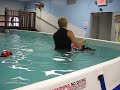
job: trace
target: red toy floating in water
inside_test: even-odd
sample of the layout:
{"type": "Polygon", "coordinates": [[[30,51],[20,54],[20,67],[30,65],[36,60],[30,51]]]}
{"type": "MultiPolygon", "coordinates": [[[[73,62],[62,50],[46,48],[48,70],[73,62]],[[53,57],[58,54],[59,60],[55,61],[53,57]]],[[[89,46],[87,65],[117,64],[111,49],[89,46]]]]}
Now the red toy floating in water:
{"type": "Polygon", "coordinates": [[[12,52],[8,50],[3,50],[0,57],[7,57],[13,54],[12,53],[12,52]]]}

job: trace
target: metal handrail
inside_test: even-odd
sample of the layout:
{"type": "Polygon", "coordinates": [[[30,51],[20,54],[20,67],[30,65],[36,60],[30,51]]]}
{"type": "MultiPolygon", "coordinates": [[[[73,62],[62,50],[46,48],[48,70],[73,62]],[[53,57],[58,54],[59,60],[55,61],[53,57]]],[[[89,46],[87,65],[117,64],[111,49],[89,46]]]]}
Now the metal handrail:
{"type": "Polygon", "coordinates": [[[57,29],[59,29],[59,28],[45,20],[38,16],[37,17],[37,18],[43,21],[53,27],[57,29]]]}

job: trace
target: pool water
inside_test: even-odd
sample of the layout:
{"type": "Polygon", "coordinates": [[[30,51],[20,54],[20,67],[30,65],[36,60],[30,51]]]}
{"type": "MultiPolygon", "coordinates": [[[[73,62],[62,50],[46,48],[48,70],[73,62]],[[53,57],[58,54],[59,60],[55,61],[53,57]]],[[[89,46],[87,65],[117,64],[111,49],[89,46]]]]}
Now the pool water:
{"type": "Polygon", "coordinates": [[[90,47],[96,49],[96,51],[84,51],[86,52],[74,51],[74,50],[71,52],[59,51],[59,52],[54,50],[54,43],[52,37],[52,35],[42,34],[34,32],[19,31],[13,30],[9,32],[4,34],[5,33],[0,34],[0,43],[1,41],[0,48],[0,52],[5,49],[8,49],[12,51],[13,55],[9,57],[0,57],[0,74],[1,72],[0,79],[0,90],[8,90],[20,87],[26,85],[34,83],[48,79],[62,75],[78,70],[94,65],[104,62],[119,56],[120,54],[120,50],[109,48],[100,47],[92,45],[87,44],[87,42],[86,41],[85,45],[90,47]]]}

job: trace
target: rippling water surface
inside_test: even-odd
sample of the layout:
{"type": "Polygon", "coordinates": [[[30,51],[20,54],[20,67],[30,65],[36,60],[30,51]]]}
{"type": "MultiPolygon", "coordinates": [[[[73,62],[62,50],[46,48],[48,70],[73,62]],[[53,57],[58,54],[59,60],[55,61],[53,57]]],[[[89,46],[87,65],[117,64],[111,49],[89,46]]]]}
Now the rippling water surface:
{"type": "Polygon", "coordinates": [[[0,79],[0,90],[8,90],[19,87],[29,84],[44,80],[52,78],[58,76],[62,75],[78,70],[106,61],[114,58],[119,56],[120,54],[120,50],[112,49],[108,48],[98,47],[90,45],[89,46],[86,41],[86,46],[96,49],[96,51],[85,51],[87,52],[74,51],[70,52],[60,51],[59,52],[54,50],[54,43],[52,37],[52,35],[40,34],[35,32],[13,31],[8,32],[10,33],[0,34],[0,52],[5,49],[8,49],[12,51],[13,55],[9,57],[0,57],[0,74],[1,72],[0,79]]]}

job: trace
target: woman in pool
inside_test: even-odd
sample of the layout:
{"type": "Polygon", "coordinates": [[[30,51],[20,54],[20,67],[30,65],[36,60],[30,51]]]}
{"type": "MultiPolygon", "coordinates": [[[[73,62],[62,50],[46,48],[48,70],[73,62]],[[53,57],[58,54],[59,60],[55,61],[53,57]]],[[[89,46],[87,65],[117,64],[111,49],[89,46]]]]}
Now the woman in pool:
{"type": "Polygon", "coordinates": [[[71,44],[72,44],[77,48],[82,48],[82,46],[85,40],[84,39],[79,42],[77,40],[75,37],[74,33],[70,30],[67,29],[67,25],[68,23],[66,18],[64,17],[60,17],[58,20],[59,30],[58,31],[54,33],[53,37],[55,45],[55,49],[58,50],[71,50],[71,44]]]}

